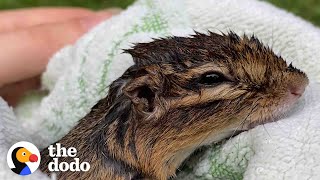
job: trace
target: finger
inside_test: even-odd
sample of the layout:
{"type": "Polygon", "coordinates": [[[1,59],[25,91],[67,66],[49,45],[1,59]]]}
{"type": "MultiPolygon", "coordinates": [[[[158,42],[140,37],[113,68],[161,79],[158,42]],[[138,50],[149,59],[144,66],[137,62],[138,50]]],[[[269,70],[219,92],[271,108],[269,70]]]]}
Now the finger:
{"type": "Polygon", "coordinates": [[[84,33],[98,23],[113,15],[107,12],[104,12],[97,15],[78,19],[74,19],[66,22],[41,25],[22,30],[0,34],[0,87],[5,84],[36,76],[44,70],[50,56],[59,49],[67,44],[71,44],[76,40],[84,33]]]}
{"type": "Polygon", "coordinates": [[[65,21],[69,19],[80,18],[82,17],[94,15],[94,12],[86,9],[80,8],[33,8],[29,9],[9,10],[4,11],[0,11],[0,32],[9,31],[28,27],[41,24],[53,23],[58,22],[65,21]]]}
{"type": "Polygon", "coordinates": [[[27,92],[30,90],[36,89],[40,88],[40,76],[35,76],[37,77],[30,78],[23,81],[15,82],[17,83],[12,83],[9,85],[0,88],[0,97],[1,97],[11,106],[16,106],[19,101],[25,94],[27,92]]]}

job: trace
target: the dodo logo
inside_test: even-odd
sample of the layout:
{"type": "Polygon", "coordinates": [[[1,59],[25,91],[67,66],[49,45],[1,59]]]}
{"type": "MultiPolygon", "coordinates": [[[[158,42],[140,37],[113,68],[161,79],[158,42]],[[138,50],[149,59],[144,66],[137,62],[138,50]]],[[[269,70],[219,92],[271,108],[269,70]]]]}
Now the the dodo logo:
{"type": "Polygon", "coordinates": [[[22,141],[13,145],[9,150],[7,154],[7,161],[8,165],[11,169],[15,173],[23,176],[31,174],[39,167],[40,163],[40,155],[39,151],[36,146],[35,146],[31,143],[23,141],[22,141]]]}

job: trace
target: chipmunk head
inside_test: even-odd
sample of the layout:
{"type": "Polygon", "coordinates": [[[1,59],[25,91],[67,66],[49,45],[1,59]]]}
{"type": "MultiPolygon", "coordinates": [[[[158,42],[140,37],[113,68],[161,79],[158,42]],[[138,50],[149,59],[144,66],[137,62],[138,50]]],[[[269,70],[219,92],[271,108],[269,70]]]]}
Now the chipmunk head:
{"type": "Polygon", "coordinates": [[[264,46],[254,37],[250,38],[246,36],[242,38],[233,33],[219,35],[214,33],[204,34],[197,33],[191,37],[174,37],[155,40],[149,43],[141,43],[124,52],[131,54],[135,63],[118,79],[111,85],[109,93],[110,108],[104,118],[103,126],[99,128],[104,133],[108,153],[117,159],[127,162],[129,166],[139,169],[144,174],[161,179],[167,178],[174,174],[176,169],[185,158],[199,146],[220,140],[238,130],[244,130],[269,121],[282,114],[293,105],[302,94],[308,82],[306,75],[299,70],[288,64],[280,57],[275,55],[270,48],[264,46]]]}

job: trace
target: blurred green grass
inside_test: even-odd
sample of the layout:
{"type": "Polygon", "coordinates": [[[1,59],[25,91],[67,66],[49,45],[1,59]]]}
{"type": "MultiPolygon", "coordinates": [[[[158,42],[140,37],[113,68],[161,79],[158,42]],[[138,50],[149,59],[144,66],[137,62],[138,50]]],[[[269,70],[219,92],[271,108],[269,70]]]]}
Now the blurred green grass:
{"type": "Polygon", "coordinates": [[[102,9],[110,7],[119,7],[124,8],[134,2],[134,0],[0,0],[0,9],[5,9],[22,8],[29,7],[50,6],[71,6],[84,7],[94,9],[102,9]]]}
{"type": "Polygon", "coordinates": [[[287,10],[309,21],[318,26],[320,26],[320,0],[266,0],[277,6],[287,10]]]}
{"type": "MultiPolygon", "coordinates": [[[[119,7],[124,8],[134,2],[134,0],[0,0],[0,9],[4,9],[23,8],[28,7],[51,6],[70,6],[85,7],[93,9],[102,9],[110,7],[119,7]]],[[[279,7],[283,8],[297,15],[302,17],[307,20],[308,20],[317,25],[320,26],[320,0],[265,0],[274,4],[279,7]]]]}

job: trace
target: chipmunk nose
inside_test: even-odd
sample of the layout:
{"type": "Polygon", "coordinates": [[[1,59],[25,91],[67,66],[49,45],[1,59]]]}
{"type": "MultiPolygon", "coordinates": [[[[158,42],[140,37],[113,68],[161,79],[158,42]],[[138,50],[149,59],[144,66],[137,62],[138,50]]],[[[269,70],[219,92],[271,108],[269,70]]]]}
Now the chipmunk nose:
{"type": "Polygon", "coordinates": [[[293,96],[298,97],[302,96],[303,92],[304,93],[306,86],[307,85],[289,85],[288,90],[289,88],[289,91],[293,96]]]}

